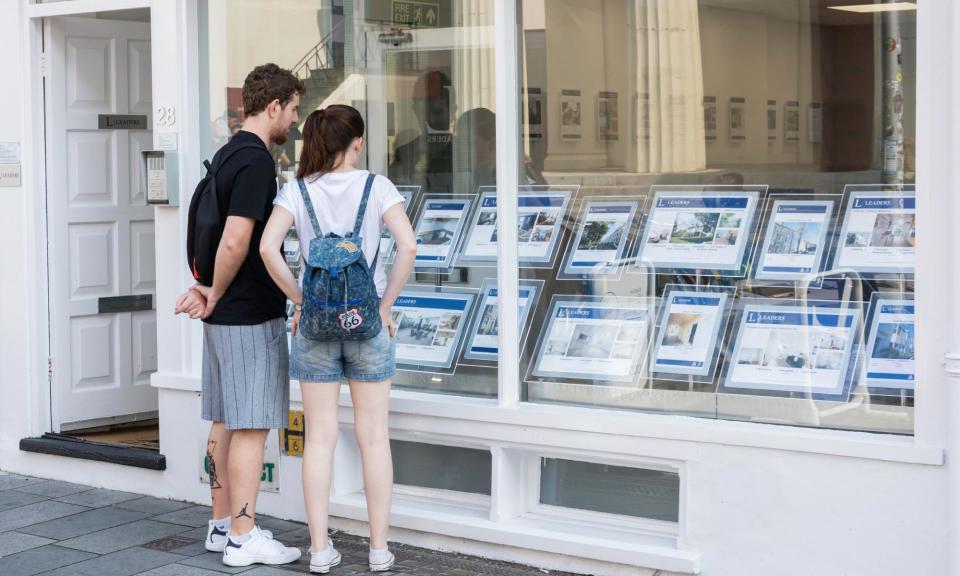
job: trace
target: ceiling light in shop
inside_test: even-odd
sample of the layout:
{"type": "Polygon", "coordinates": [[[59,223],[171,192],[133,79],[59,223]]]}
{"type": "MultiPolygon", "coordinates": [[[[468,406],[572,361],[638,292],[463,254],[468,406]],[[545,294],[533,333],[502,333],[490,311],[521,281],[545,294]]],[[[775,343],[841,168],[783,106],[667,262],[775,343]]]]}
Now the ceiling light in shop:
{"type": "Polygon", "coordinates": [[[917,5],[913,2],[890,2],[892,3],[872,4],[867,4],[840,6],[830,6],[829,9],[843,11],[862,13],[871,13],[901,11],[913,11],[917,10],[917,5]]]}

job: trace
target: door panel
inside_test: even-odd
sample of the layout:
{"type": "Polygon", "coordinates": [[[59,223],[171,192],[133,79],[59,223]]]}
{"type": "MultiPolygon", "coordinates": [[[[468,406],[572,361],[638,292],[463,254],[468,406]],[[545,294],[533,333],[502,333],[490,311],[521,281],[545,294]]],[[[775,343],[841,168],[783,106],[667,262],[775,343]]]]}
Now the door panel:
{"type": "Polygon", "coordinates": [[[129,40],[128,45],[128,68],[129,110],[131,114],[149,114],[152,108],[151,82],[152,72],[150,53],[150,42],[129,40]]]}
{"type": "Polygon", "coordinates": [[[52,391],[54,431],[67,424],[108,419],[112,421],[158,409],[156,391],[149,386],[149,375],[156,370],[156,311],[101,312],[101,298],[154,294],[156,283],[153,208],[146,206],[140,187],[140,151],[152,148],[152,132],[145,130],[98,130],[98,114],[144,114],[150,119],[152,101],[149,24],[81,18],[59,18],[48,21],[50,69],[48,79],[48,198],[51,342],[53,365],[52,391]]]}
{"type": "Polygon", "coordinates": [[[115,224],[111,223],[75,223],[69,225],[70,247],[68,255],[71,272],[71,282],[70,301],[75,302],[89,301],[94,298],[114,295],[117,291],[114,254],[116,246],[115,224]]]}
{"type": "Polygon", "coordinates": [[[66,41],[66,59],[67,89],[66,104],[68,113],[110,113],[114,108],[114,98],[112,66],[114,59],[114,41],[110,38],[94,38],[78,36],[67,36],[66,41]]]}
{"type": "Polygon", "coordinates": [[[130,234],[131,256],[130,262],[131,278],[131,292],[136,294],[153,293],[156,287],[155,260],[154,221],[131,222],[130,234]]]}
{"type": "Polygon", "coordinates": [[[112,388],[116,386],[118,376],[116,364],[116,346],[119,338],[118,331],[119,326],[114,316],[88,316],[71,318],[71,328],[72,390],[81,392],[86,389],[112,388]]]}

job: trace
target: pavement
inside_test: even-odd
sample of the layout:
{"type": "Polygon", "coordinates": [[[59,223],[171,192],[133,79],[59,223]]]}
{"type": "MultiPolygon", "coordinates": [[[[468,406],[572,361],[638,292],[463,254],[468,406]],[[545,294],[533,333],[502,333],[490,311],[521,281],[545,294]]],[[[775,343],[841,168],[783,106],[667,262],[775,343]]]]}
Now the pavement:
{"type": "MultiPolygon", "coordinates": [[[[242,573],[249,576],[283,576],[309,572],[309,534],[305,524],[258,515],[258,525],[274,532],[275,537],[287,545],[300,547],[305,554],[298,563],[277,567],[230,568],[221,564],[221,554],[205,552],[204,544],[210,507],[57,481],[52,481],[0,472],[0,576],[218,576],[242,573]]],[[[390,574],[397,576],[461,576],[490,575],[518,576],[567,575],[524,566],[428,550],[390,543],[398,561],[390,574]]],[[[332,536],[343,557],[341,565],[331,571],[332,576],[368,574],[366,559],[368,544],[365,539],[335,532],[332,536]]]]}

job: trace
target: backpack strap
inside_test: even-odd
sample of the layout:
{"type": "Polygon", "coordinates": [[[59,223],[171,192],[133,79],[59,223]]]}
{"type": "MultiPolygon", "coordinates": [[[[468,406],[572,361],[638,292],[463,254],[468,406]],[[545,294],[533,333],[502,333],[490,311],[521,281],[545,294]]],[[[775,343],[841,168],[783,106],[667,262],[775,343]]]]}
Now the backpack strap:
{"type": "Polygon", "coordinates": [[[376,175],[374,173],[370,172],[367,177],[363,194],[358,210],[353,231],[353,238],[359,237],[360,232],[368,203],[369,198],[374,180],[376,175]]]}
{"type": "Polygon", "coordinates": [[[321,238],[323,237],[317,217],[314,208],[304,181],[302,178],[297,180],[303,201],[307,210],[310,220],[317,238],[321,238]]]}

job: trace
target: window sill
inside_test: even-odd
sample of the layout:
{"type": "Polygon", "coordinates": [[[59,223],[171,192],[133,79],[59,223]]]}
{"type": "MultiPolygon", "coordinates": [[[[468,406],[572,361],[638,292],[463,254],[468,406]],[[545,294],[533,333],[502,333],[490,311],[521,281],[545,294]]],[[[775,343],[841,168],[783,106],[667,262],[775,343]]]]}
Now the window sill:
{"type": "MultiPolygon", "coordinates": [[[[522,426],[527,429],[534,428],[598,433],[609,435],[800,452],[903,463],[940,466],[945,463],[942,447],[919,443],[913,437],[838,430],[814,429],[760,423],[719,420],[676,415],[667,415],[559,405],[522,403],[515,409],[501,408],[492,400],[464,398],[397,390],[393,392],[390,409],[393,413],[522,426]]],[[[341,405],[350,406],[349,393],[345,391],[341,397],[341,405]]]]}

